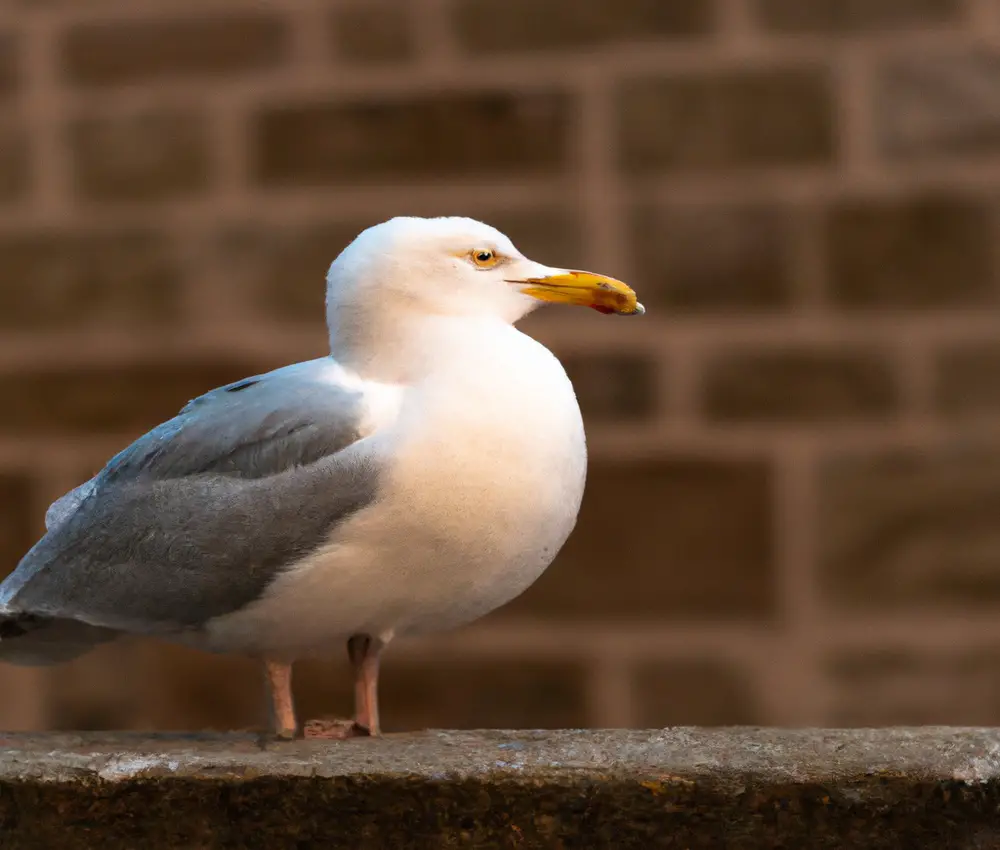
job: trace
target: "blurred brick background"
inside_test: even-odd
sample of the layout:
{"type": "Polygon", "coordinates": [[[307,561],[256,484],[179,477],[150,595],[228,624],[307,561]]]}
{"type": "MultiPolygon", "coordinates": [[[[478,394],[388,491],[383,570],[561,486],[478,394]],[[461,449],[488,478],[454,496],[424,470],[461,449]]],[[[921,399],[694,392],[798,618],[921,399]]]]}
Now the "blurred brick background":
{"type": "MultiPolygon", "coordinates": [[[[525,324],[564,358],[584,406],[593,451],[589,490],[578,531],[550,573],[515,603],[456,635],[393,646],[383,676],[387,727],[556,725],[1000,723],[1000,278],[1000,4],[993,0],[341,0],[202,0],[3,0],[0,20],[0,563],[11,569],[39,532],[45,505],[146,429],[216,384],[324,352],[323,279],[327,264],[359,229],[395,214],[470,214],[497,224],[540,261],[607,271],[634,283],[650,314],[629,323],[580,311],[544,311],[525,324]]],[[[255,665],[149,644],[123,644],[54,670],[0,669],[0,727],[237,727],[260,721],[255,665]]],[[[349,682],[340,657],[301,665],[296,684],[304,715],[349,708],[349,682]]]]}

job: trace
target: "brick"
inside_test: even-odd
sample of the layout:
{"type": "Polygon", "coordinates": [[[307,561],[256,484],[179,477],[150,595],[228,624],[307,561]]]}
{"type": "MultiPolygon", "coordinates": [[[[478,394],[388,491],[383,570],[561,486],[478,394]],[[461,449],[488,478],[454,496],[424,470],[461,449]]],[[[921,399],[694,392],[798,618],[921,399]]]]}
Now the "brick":
{"type": "Polygon", "coordinates": [[[99,326],[103,328],[160,325],[176,320],[178,314],[181,274],[173,244],[160,233],[124,229],[114,232],[72,232],[46,229],[26,232],[0,233],[0,265],[7,281],[0,289],[0,328],[28,331],[47,329],[99,326]]]}
{"type": "Polygon", "coordinates": [[[5,576],[15,568],[21,558],[35,541],[35,518],[33,514],[33,495],[31,482],[27,477],[12,473],[0,473],[0,577],[5,576]]]}
{"type": "Polygon", "coordinates": [[[581,515],[573,534],[553,565],[530,590],[499,612],[497,616],[552,621],[587,620],[594,617],[628,620],[768,619],[775,613],[771,473],[767,463],[754,460],[723,460],[707,458],[662,457],[639,461],[591,462],[581,515]]]}
{"type": "Polygon", "coordinates": [[[577,0],[463,0],[452,4],[454,31],[458,45],[471,54],[549,49],[584,49],[620,41],[647,40],[705,35],[713,29],[715,14],[712,2],[686,3],[664,3],[659,0],[590,0],[582,3],[577,0]]]}
{"type": "Polygon", "coordinates": [[[0,397],[8,398],[0,414],[0,433],[60,434],[141,432],[176,414],[188,400],[218,386],[278,366],[246,362],[192,361],[188,362],[136,363],[108,366],[72,367],[32,372],[0,373],[0,397]]]}
{"type": "MultiPolygon", "coordinates": [[[[518,658],[486,658],[474,661],[437,656],[426,660],[411,657],[397,658],[390,648],[385,655],[380,683],[382,719],[386,732],[430,728],[541,728],[582,727],[587,725],[584,673],[578,665],[544,662],[518,658]]],[[[208,655],[166,645],[144,647],[137,661],[142,671],[141,708],[135,712],[149,729],[226,729],[260,727],[266,720],[262,675],[257,662],[246,658],[208,655]]],[[[329,658],[304,660],[295,665],[294,684],[297,709],[302,720],[333,716],[349,717],[353,710],[352,672],[339,652],[329,658]]]]}
{"type": "MultiPolygon", "coordinates": [[[[143,642],[138,648],[132,666],[133,682],[128,689],[135,694],[136,703],[128,724],[156,730],[222,730],[263,728],[268,721],[262,670],[258,661],[247,657],[203,653],[165,643],[143,642]]],[[[98,728],[78,725],[65,728],[98,728]]]]}
{"type": "Polygon", "coordinates": [[[322,323],[325,315],[325,277],[331,262],[365,225],[352,222],[315,222],[292,228],[245,224],[239,224],[228,227],[214,237],[211,248],[213,268],[228,278],[239,281],[241,292],[260,313],[270,321],[322,323]]]}
{"type": "Polygon", "coordinates": [[[23,127],[7,123],[0,123],[0,201],[9,201],[23,197],[30,185],[30,161],[28,136],[23,127]]]}
{"type": "Polygon", "coordinates": [[[649,355],[635,354],[565,355],[556,351],[574,387],[585,421],[610,420],[617,422],[646,419],[654,415],[658,407],[657,388],[657,364],[649,355]]]}
{"type": "Polygon", "coordinates": [[[19,44],[15,34],[3,31],[0,35],[0,99],[16,91],[19,81],[19,73],[18,69],[19,59],[19,44]]]}
{"type": "Polygon", "coordinates": [[[652,662],[639,665],[635,673],[633,692],[635,703],[634,724],[639,728],[658,728],[692,725],[704,726],[755,725],[762,722],[762,714],[756,703],[750,678],[747,674],[726,661],[706,659],[702,660],[652,662]]]}
{"type": "MultiPolygon", "coordinates": [[[[323,321],[326,273],[332,261],[362,230],[396,214],[435,215],[455,214],[454,207],[437,204],[423,205],[415,209],[397,206],[363,220],[315,221],[284,227],[244,222],[225,227],[213,237],[209,261],[215,273],[240,281],[240,289],[249,296],[255,307],[270,320],[313,323],[323,321]]],[[[574,215],[547,209],[520,211],[463,208],[461,212],[483,220],[508,234],[522,252],[540,261],[555,265],[577,266],[583,250],[578,221],[574,215]]]]}
{"type": "MultiPolygon", "coordinates": [[[[387,732],[433,728],[577,728],[587,726],[584,670],[578,664],[542,661],[519,657],[470,659],[449,657],[437,653],[425,659],[393,657],[391,649],[385,655],[380,682],[380,696],[383,725],[387,732]]],[[[297,695],[303,717],[349,715],[352,709],[351,674],[347,666],[339,662],[332,665],[306,662],[297,665],[296,674],[300,681],[297,695]]]]}
{"type": "Polygon", "coordinates": [[[958,443],[932,450],[834,456],[823,463],[819,477],[818,546],[823,597],[838,610],[942,610],[969,611],[995,606],[1000,602],[1000,575],[995,568],[1000,552],[996,518],[1000,509],[1000,456],[993,447],[958,443]]]}
{"type": "Polygon", "coordinates": [[[410,9],[387,0],[366,0],[365,3],[356,2],[340,6],[333,10],[333,38],[336,57],[354,63],[390,63],[412,60],[416,55],[415,28],[410,9]]]}
{"type": "Polygon", "coordinates": [[[879,65],[874,78],[872,112],[879,151],[889,159],[912,160],[940,156],[964,157],[996,154],[1000,145],[1000,51],[980,47],[962,51],[914,51],[886,60],[879,65]]]}
{"type": "Polygon", "coordinates": [[[938,408],[947,413],[983,413],[1000,411],[1000,344],[988,342],[977,344],[968,344],[943,351],[937,359],[935,374],[935,397],[938,408]]]}
{"type": "Polygon", "coordinates": [[[147,674],[139,666],[141,662],[135,645],[128,640],[103,645],[69,663],[52,668],[52,674],[45,689],[45,728],[55,730],[112,730],[150,728],[145,723],[143,678],[147,674]]]}
{"type": "Polygon", "coordinates": [[[820,165],[832,162],[835,156],[834,125],[829,75],[822,66],[791,66],[782,68],[630,80],[621,84],[617,97],[621,168],[635,176],[657,170],[672,172],[710,172],[768,167],[820,165]]]}
{"type": "Polygon", "coordinates": [[[706,366],[703,391],[703,409],[709,418],[727,422],[794,422],[813,423],[870,418],[886,418],[897,407],[897,394],[890,367],[881,352],[870,350],[858,351],[791,348],[773,351],[732,350],[712,357],[706,366]]]}
{"type": "Polygon", "coordinates": [[[417,96],[410,99],[388,98],[362,102],[294,104],[266,110],[257,116],[254,129],[256,144],[255,174],[258,181],[269,186],[357,183],[366,181],[427,180],[475,177],[493,179],[513,173],[548,174],[569,164],[572,121],[571,100],[558,93],[519,94],[497,91],[443,93],[417,96]]]}
{"type": "Polygon", "coordinates": [[[891,30],[915,26],[932,26],[953,21],[960,21],[964,12],[960,0],[754,0],[752,14],[761,26],[779,33],[809,33],[834,34],[880,30],[891,30]]]}
{"type": "Polygon", "coordinates": [[[793,297],[791,250],[792,235],[790,217],[786,211],[766,206],[751,205],[735,207],[641,207],[632,216],[632,256],[636,271],[636,285],[642,287],[644,304],[694,312],[766,310],[786,306],[793,297]]]}
{"type": "Polygon", "coordinates": [[[108,117],[86,117],[73,122],[69,127],[68,140],[71,148],[76,191],[79,196],[94,201],[151,201],[190,196],[206,189],[210,182],[210,161],[208,131],[205,116],[194,110],[176,109],[108,117]]]}
{"type": "Polygon", "coordinates": [[[175,78],[230,74],[272,69],[284,62],[289,54],[289,29],[284,18],[275,14],[245,12],[231,15],[202,15],[156,20],[138,20],[75,24],[64,33],[59,46],[63,76],[69,82],[84,86],[100,86],[175,78]]]}
{"type": "Polygon", "coordinates": [[[833,693],[832,722],[835,726],[854,727],[940,725],[986,727],[1000,724],[1000,684],[996,672],[1000,657],[994,650],[943,648],[938,651],[923,653],[888,650],[846,653],[830,660],[827,665],[833,693]]]}
{"type": "Polygon", "coordinates": [[[989,206],[975,198],[940,194],[930,194],[902,199],[850,199],[834,206],[827,214],[824,225],[831,300],[844,308],[939,308],[989,303],[994,300],[993,221],[989,206]]]}

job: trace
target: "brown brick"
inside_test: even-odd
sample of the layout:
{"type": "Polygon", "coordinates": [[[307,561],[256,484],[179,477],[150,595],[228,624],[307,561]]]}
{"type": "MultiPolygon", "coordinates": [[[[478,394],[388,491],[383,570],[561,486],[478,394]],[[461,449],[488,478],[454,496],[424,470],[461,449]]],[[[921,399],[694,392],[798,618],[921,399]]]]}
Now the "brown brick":
{"type": "Polygon", "coordinates": [[[289,55],[289,33],[286,21],[280,15],[246,12],[236,15],[203,15],[160,20],[142,20],[77,24],[64,33],[60,46],[63,76],[69,81],[80,85],[98,86],[172,78],[244,72],[271,69],[282,63],[289,55]]]}
{"type": "Polygon", "coordinates": [[[1000,52],[983,47],[962,51],[912,51],[885,61],[878,68],[874,84],[873,113],[879,148],[886,156],[904,159],[926,158],[936,155],[963,157],[978,155],[995,155],[1000,147],[1000,52]]]}
{"type": "Polygon", "coordinates": [[[0,201],[7,201],[23,197],[30,184],[29,142],[27,134],[21,126],[4,123],[0,125],[0,201]]]}
{"type": "Polygon", "coordinates": [[[713,29],[715,14],[712,2],[672,3],[655,0],[510,0],[463,0],[452,5],[457,43],[470,53],[555,49],[584,49],[617,41],[646,40],[704,35],[713,29]]]}
{"type": "Polygon", "coordinates": [[[0,577],[5,576],[15,568],[21,558],[35,541],[35,518],[33,514],[32,488],[31,483],[26,477],[9,473],[1,473],[0,478],[0,577]]]}
{"type": "Polygon", "coordinates": [[[476,177],[494,179],[512,173],[548,173],[568,163],[572,123],[571,100],[557,93],[520,95],[505,91],[431,94],[407,99],[375,99],[363,102],[288,105],[264,111],[256,119],[256,178],[266,185],[303,185],[404,179],[429,180],[476,177]]]}
{"type": "Polygon", "coordinates": [[[592,461],[581,515],[573,534],[553,565],[528,592],[502,610],[500,616],[561,620],[580,620],[596,617],[612,619],[767,619],[774,613],[774,573],[772,532],[771,477],[767,464],[756,461],[702,459],[677,457],[615,463],[592,461]]]}
{"type": "Polygon", "coordinates": [[[886,417],[896,408],[897,396],[890,367],[879,351],[822,350],[797,348],[763,352],[739,350],[729,351],[709,359],[704,379],[703,408],[710,418],[723,421],[792,422],[817,422],[886,417]]]}
{"type": "Polygon", "coordinates": [[[317,222],[290,228],[249,224],[239,224],[228,227],[213,238],[211,263],[220,273],[240,282],[240,290],[264,316],[273,321],[297,321],[313,323],[324,321],[325,277],[331,262],[365,225],[352,222],[317,222]]]}
{"type": "MultiPolygon", "coordinates": [[[[384,729],[389,732],[429,728],[546,728],[587,726],[584,671],[575,664],[542,662],[519,658],[486,658],[474,661],[443,657],[424,660],[394,657],[391,647],[386,653],[380,681],[380,704],[384,729]]],[[[265,699],[259,663],[247,658],[207,655],[170,645],[145,645],[137,659],[142,671],[141,687],[134,687],[142,702],[137,713],[147,728],[175,730],[259,728],[266,722],[265,699]]],[[[322,717],[350,717],[353,711],[352,671],[338,652],[328,659],[300,661],[294,668],[295,703],[302,721],[322,717]]]]}
{"type": "Polygon", "coordinates": [[[0,98],[12,93],[17,87],[19,80],[18,64],[19,60],[19,45],[16,37],[12,32],[0,33],[0,98]]]}
{"type": "Polygon", "coordinates": [[[795,166],[823,164],[834,160],[833,116],[829,76],[824,68],[805,66],[751,71],[632,80],[621,85],[618,98],[622,169],[635,175],[655,170],[701,172],[791,165],[795,166]]]}
{"type": "MultiPolygon", "coordinates": [[[[269,320],[316,323],[323,321],[326,273],[332,261],[362,230],[377,223],[383,217],[377,215],[364,220],[318,221],[287,227],[241,223],[228,226],[213,238],[209,259],[214,273],[240,281],[240,288],[269,320]]],[[[506,211],[463,209],[462,213],[477,217],[507,233],[527,256],[555,265],[577,266],[582,252],[579,224],[574,215],[550,210],[506,211]]],[[[384,212],[385,219],[397,214],[438,215],[455,214],[454,208],[434,205],[411,209],[397,206],[384,212]]]]}
{"type": "Polygon", "coordinates": [[[414,36],[415,28],[412,18],[412,9],[389,0],[366,0],[340,6],[333,10],[333,37],[337,57],[351,62],[364,63],[381,63],[406,61],[414,58],[416,51],[414,36]]]}
{"type": "Polygon", "coordinates": [[[1000,655],[992,650],[964,650],[943,648],[937,652],[922,654],[902,651],[854,652],[832,659],[828,666],[834,693],[831,723],[837,726],[857,727],[907,725],[995,726],[1000,724],[1000,680],[997,676],[1000,655]]]}
{"type": "Polygon", "coordinates": [[[939,408],[948,413],[980,413],[1000,411],[1000,343],[991,342],[964,345],[943,351],[938,359],[936,371],[936,401],[939,408]]]}
{"type": "Polygon", "coordinates": [[[994,301],[993,223],[990,207],[976,199],[962,196],[926,195],[899,200],[851,199],[830,209],[825,224],[831,297],[837,305],[850,308],[926,308],[982,304],[994,301]]]}
{"type": "Polygon", "coordinates": [[[992,448],[957,444],[932,451],[897,451],[883,455],[861,455],[829,458],[821,470],[819,508],[819,549],[824,598],[841,610],[931,609],[973,610],[1000,603],[1000,575],[995,567],[1000,555],[1000,538],[996,518],[1000,513],[1000,455],[992,448]]]}
{"type": "Polygon", "coordinates": [[[763,310],[787,305],[792,297],[793,284],[790,257],[792,236],[789,215],[778,208],[753,205],[737,207],[646,207],[636,210],[633,216],[632,256],[636,266],[636,285],[642,287],[644,304],[694,312],[763,310]]]}
{"type": "MultiPolygon", "coordinates": [[[[435,656],[424,660],[394,658],[391,648],[386,653],[380,681],[380,704],[385,731],[401,731],[429,728],[577,728],[587,725],[584,670],[577,664],[540,661],[527,658],[486,658],[473,660],[435,656]]],[[[348,667],[338,661],[333,664],[308,662],[297,665],[297,696],[303,718],[326,715],[345,716],[352,711],[351,676],[348,667]]]]}
{"type": "Polygon", "coordinates": [[[564,355],[556,351],[574,387],[585,421],[606,420],[622,421],[643,419],[654,415],[658,407],[657,388],[657,364],[649,355],[636,354],[564,355]]]}
{"type": "MultiPolygon", "coordinates": [[[[261,667],[256,660],[240,656],[208,654],[164,643],[144,642],[139,647],[133,666],[133,678],[127,688],[137,695],[131,723],[141,722],[143,728],[158,730],[223,730],[263,728],[267,722],[266,700],[261,667]]],[[[65,728],[96,728],[76,725],[65,728]]]]}
{"type": "Polygon", "coordinates": [[[192,110],[176,109],[108,117],[86,117],[73,122],[69,129],[68,138],[72,153],[77,195],[96,201],[151,201],[187,196],[206,189],[209,184],[210,161],[208,131],[204,115],[192,110]]]}
{"type": "Polygon", "coordinates": [[[727,662],[709,659],[704,660],[656,662],[640,665],[636,671],[633,691],[636,704],[636,725],[641,728],[659,728],[688,725],[709,726],[738,725],[754,725],[762,722],[762,716],[755,699],[749,675],[727,662]]]}
{"type": "Polygon", "coordinates": [[[244,362],[193,361],[186,363],[136,363],[113,366],[73,367],[57,370],[0,374],[0,396],[8,399],[0,412],[0,432],[15,433],[21,432],[59,434],[71,434],[81,432],[141,432],[176,414],[188,400],[218,386],[278,366],[244,362]]]}
{"type": "Polygon", "coordinates": [[[68,232],[56,230],[39,230],[25,233],[0,233],[0,264],[7,282],[0,289],[0,327],[22,331],[99,325],[103,327],[162,324],[176,318],[179,310],[180,271],[173,245],[160,234],[126,230],[114,232],[68,232]]]}
{"type": "Polygon", "coordinates": [[[886,29],[895,29],[912,26],[930,26],[961,19],[963,12],[961,0],[754,0],[753,13],[760,24],[769,29],[782,33],[818,33],[829,34],[886,29]]]}

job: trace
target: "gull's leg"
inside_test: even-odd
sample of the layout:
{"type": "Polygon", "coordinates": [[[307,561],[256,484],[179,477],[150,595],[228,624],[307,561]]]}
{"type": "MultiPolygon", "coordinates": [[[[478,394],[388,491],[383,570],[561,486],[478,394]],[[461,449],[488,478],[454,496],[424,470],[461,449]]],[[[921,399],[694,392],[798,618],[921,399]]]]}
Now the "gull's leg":
{"type": "Polygon", "coordinates": [[[290,662],[264,659],[265,675],[269,694],[271,729],[278,739],[292,739],[296,736],[297,726],[291,686],[292,666],[290,662]]]}
{"type": "Polygon", "coordinates": [[[355,635],[348,642],[348,653],[354,669],[355,677],[355,724],[372,736],[380,734],[378,703],[378,681],[380,653],[386,642],[368,635],[355,635]]]}

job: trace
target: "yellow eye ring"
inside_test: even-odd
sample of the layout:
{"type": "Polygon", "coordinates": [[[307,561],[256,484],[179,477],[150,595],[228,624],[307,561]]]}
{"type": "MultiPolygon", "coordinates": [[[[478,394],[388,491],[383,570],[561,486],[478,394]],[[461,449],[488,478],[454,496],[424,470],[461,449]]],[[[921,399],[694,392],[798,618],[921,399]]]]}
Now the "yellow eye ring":
{"type": "Polygon", "coordinates": [[[488,268],[493,266],[499,261],[495,251],[491,249],[477,249],[471,253],[471,258],[475,265],[481,268],[488,268]]]}

